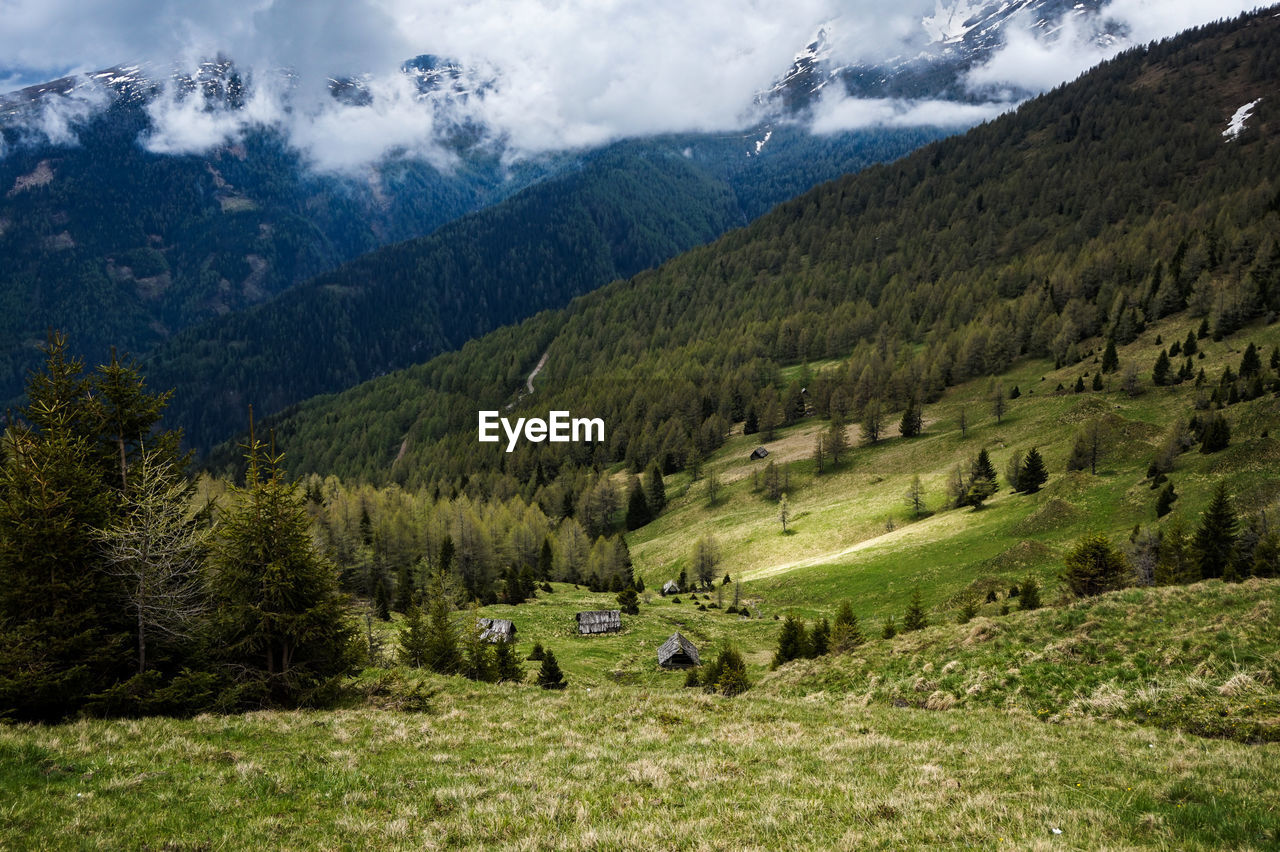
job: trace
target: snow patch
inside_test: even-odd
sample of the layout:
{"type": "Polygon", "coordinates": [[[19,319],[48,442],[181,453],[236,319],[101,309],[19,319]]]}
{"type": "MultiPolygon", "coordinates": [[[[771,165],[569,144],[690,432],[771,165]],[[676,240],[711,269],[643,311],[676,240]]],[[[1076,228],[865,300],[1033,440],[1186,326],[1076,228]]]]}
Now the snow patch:
{"type": "Polygon", "coordinates": [[[976,17],[983,9],[984,4],[980,2],[972,3],[963,0],[950,4],[944,4],[943,0],[936,0],[934,14],[921,20],[922,25],[932,41],[947,44],[960,42],[969,31],[978,25],[976,17]],[[966,25],[971,19],[974,23],[966,25]]]}
{"type": "Polygon", "coordinates": [[[762,139],[755,142],[755,154],[758,156],[765,145],[771,138],[773,130],[768,130],[762,139]]]}
{"type": "Polygon", "coordinates": [[[1222,134],[1228,142],[1236,139],[1245,128],[1245,124],[1254,109],[1263,98],[1259,98],[1238,108],[1233,115],[1227,127],[1222,134]]]}

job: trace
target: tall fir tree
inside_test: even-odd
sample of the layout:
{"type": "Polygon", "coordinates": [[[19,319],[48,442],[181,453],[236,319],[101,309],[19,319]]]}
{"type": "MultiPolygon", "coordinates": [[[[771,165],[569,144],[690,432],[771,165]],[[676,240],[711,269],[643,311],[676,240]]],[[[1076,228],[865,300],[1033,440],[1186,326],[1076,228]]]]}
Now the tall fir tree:
{"type": "Polygon", "coordinates": [[[1192,539],[1192,548],[1200,569],[1200,577],[1210,579],[1223,577],[1232,562],[1238,529],[1238,519],[1227,492],[1227,486],[1224,481],[1220,481],[1208,506],[1202,514],[1200,523],[1192,539]]]}
{"type": "Polygon", "coordinates": [[[351,670],[355,662],[353,639],[355,632],[338,586],[336,571],[315,548],[302,493],[286,479],[281,457],[253,439],[252,430],[247,450],[247,482],[217,528],[211,567],[211,584],[219,603],[215,621],[223,662],[234,675],[236,686],[230,695],[237,705],[291,707],[323,703],[336,695],[339,679],[351,670]]]}
{"type": "Polygon", "coordinates": [[[1101,362],[1101,371],[1103,374],[1117,372],[1119,368],[1119,361],[1114,338],[1108,338],[1101,362]]]}
{"type": "Polygon", "coordinates": [[[920,588],[917,584],[914,589],[904,616],[902,629],[905,633],[919,630],[928,626],[928,619],[923,607],[920,588]]]}
{"type": "Polygon", "coordinates": [[[853,612],[850,601],[846,600],[841,602],[834,620],[831,637],[831,649],[838,653],[848,652],[864,643],[865,639],[856,616],[853,612]]]}
{"type": "Polygon", "coordinates": [[[662,471],[656,461],[650,468],[647,475],[646,490],[650,516],[656,518],[666,506],[666,494],[662,471]]]}
{"type": "Polygon", "coordinates": [[[1032,447],[1027,453],[1023,461],[1019,475],[1019,490],[1025,493],[1035,493],[1047,482],[1048,474],[1043,458],[1036,447],[1032,447]]]}

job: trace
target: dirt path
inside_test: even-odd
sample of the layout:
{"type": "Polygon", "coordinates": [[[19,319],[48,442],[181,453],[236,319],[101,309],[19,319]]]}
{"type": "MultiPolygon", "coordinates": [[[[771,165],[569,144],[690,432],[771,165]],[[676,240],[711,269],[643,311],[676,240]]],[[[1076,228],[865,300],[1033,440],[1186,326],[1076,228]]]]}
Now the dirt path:
{"type": "Polygon", "coordinates": [[[534,369],[527,378],[526,384],[528,395],[534,392],[533,380],[545,366],[549,354],[549,350],[544,352],[534,369]]]}

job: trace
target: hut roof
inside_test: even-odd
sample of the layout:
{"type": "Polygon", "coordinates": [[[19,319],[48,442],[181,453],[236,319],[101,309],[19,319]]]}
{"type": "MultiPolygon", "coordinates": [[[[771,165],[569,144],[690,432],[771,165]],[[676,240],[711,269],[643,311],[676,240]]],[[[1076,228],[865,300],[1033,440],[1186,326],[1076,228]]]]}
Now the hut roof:
{"type": "Polygon", "coordinates": [[[678,584],[673,580],[669,580],[662,586],[662,594],[678,594],[681,590],[678,584]]]}
{"type": "Polygon", "coordinates": [[[577,613],[578,633],[583,634],[595,634],[621,631],[621,610],[606,610],[604,611],[587,611],[577,613]]]}
{"type": "Polygon", "coordinates": [[[696,666],[700,664],[699,652],[693,643],[678,632],[674,632],[659,648],[657,653],[659,665],[665,667],[683,667],[696,666]]]}
{"type": "Polygon", "coordinates": [[[750,454],[750,459],[761,459],[769,455],[768,449],[762,446],[757,448],[750,454]]]}
{"type": "Polygon", "coordinates": [[[489,642],[513,642],[516,630],[512,620],[500,619],[479,618],[476,625],[481,629],[481,640],[489,642]]]}

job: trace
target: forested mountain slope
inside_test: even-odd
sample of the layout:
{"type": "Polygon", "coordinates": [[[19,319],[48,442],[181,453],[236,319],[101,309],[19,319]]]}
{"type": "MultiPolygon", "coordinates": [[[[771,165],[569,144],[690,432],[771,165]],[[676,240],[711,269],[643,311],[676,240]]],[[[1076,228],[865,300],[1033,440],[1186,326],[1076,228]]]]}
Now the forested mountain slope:
{"type": "Polygon", "coordinates": [[[96,357],[110,345],[140,354],[188,326],[262,302],[292,286],[381,245],[425,234],[465,213],[499,200],[556,167],[552,161],[508,168],[495,155],[477,151],[445,173],[424,162],[402,161],[354,177],[317,174],[277,133],[252,131],[239,143],[220,146],[203,155],[151,153],[140,143],[151,125],[141,104],[123,99],[82,122],[71,122],[59,144],[36,140],[23,123],[40,119],[18,110],[0,116],[0,360],[0,401],[18,396],[28,369],[40,361],[36,347],[51,326],[68,332],[77,350],[96,357]]]}
{"type": "Polygon", "coordinates": [[[452,223],[430,235],[376,251],[294,289],[263,306],[216,320],[175,336],[149,358],[148,372],[159,385],[177,388],[168,421],[184,428],[191,444],[203,449],[241,428],[249,403],[262,413],[273,412],[318,393],[339,390],[452,349],[503,324],[513,323],[619,278],[625,278],[717,236],[822,180],[903,154],[946,132],[936,128],[872,130],[820,138],[796,127],[769,132],[766,144],[754,145],[766,133],[669,137],[625,142],[573,158],[561,174],[544,180],[506,201],[452,223]]]}
{"type": "Polygon", "coordinates": [[[293,469],[418,483],[440,481],[501,490],[530,488],[579,466],[626,459],[638,470],[657,460],[670,471],[717,446],[731,423],[755,409],[793,418],[776,365],[803,359],[849,357],[838,382],[810,389],[809,404],[823,416],[836,389],[845,392],[856,415],[873,398],[890,410],[913,397],[929,401],[950,383],[1001,371],[1024,354],[1070,363],[1084,356],[1083,342],[1102,334],[1127,343],[1150,320],[1187,309],[1224,333],[1280,307],[1280,156],[1271,94],[1280,78],[1280,18],[1265,12],[1206,27],[1120,56],[1007,116],[888,164],[823,185],[740,230],[664,265],[576,300],[570,307],[488,335],[456,352],[333,397],[311,400],[277,424],[278,441],[291,455],[293,469]],[[605,417],[607,445],[526,444],[513,453],[476,441],[476,409],[507,405],[544,350],[549,356],[535,395],[516,411],[568,408],[577,415],[605,417]],[[1239,135],[1223,135],[1239,106],[1258,101],[1239,135]]]}

